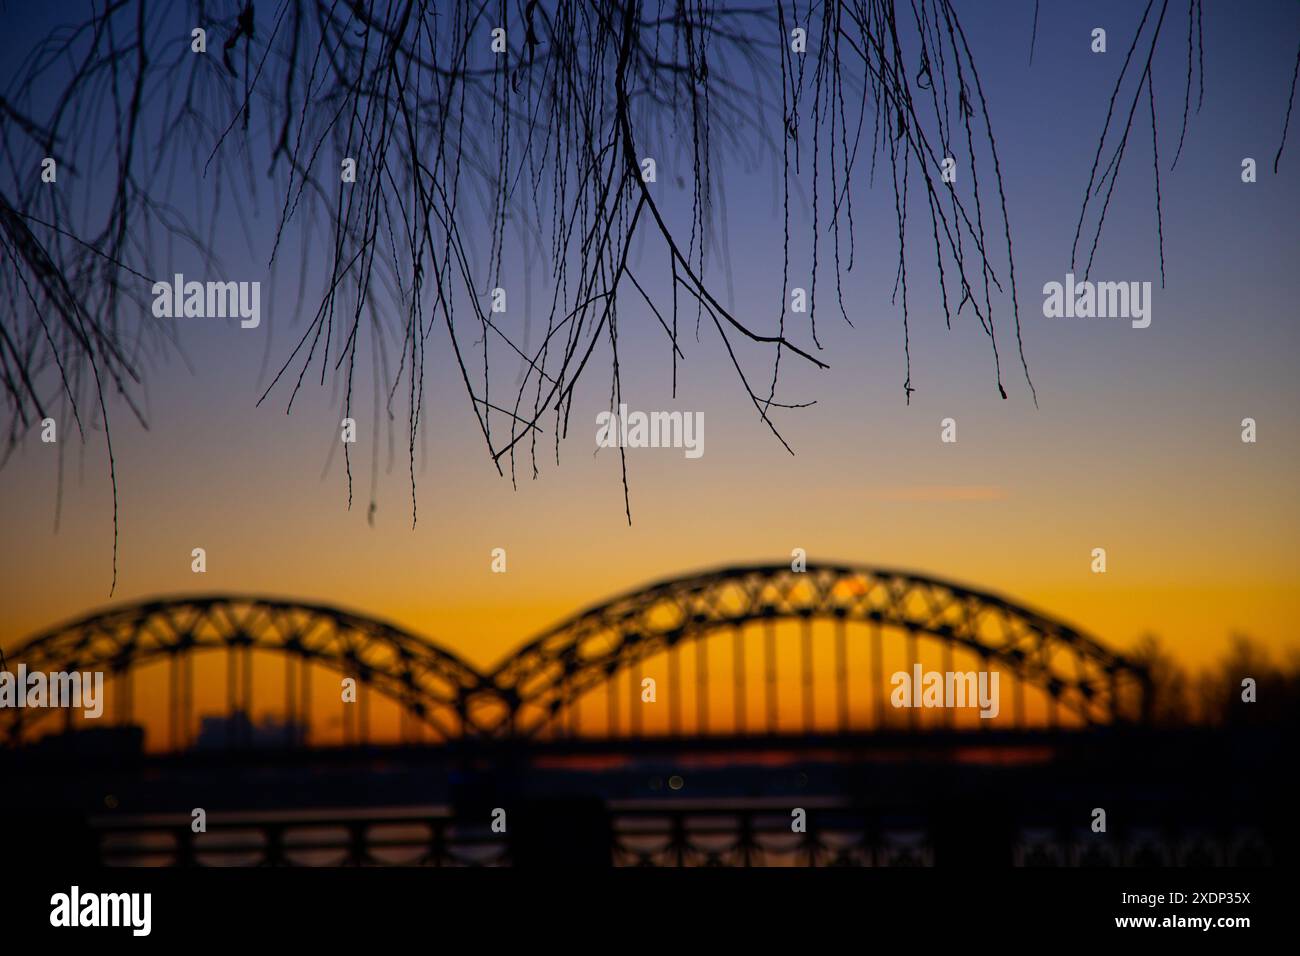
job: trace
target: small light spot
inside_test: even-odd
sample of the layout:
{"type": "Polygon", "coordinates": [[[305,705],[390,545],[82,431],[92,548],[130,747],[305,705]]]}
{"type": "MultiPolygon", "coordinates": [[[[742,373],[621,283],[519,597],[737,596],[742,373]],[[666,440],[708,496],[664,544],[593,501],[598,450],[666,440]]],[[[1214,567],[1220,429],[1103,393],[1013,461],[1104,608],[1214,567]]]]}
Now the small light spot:
{"type": "Polygon", "coordinates": [[[684,785],[684,781],[682,777],[674,774],[669,780],[669,785],[672,790],[681,790],[684,785]]]}
{"type": "Polygon", "coordinates": [[[117,808],[119,802],[115,795],[109,794],[105,796],[104,801],[105,806],[111,809],[117,808]]]}

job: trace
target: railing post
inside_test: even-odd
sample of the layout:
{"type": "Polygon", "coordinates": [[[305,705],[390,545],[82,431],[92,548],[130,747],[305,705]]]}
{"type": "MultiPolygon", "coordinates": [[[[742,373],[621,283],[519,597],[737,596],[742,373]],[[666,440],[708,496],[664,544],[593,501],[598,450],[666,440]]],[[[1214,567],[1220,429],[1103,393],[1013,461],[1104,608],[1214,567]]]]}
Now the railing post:
{"type": "Polygon", "coordinates": [[[194,835],[190,825],[182,825],[176,829],[176,866],[189,867],[195,866],[197,862],[194,844],[194,835]]]}

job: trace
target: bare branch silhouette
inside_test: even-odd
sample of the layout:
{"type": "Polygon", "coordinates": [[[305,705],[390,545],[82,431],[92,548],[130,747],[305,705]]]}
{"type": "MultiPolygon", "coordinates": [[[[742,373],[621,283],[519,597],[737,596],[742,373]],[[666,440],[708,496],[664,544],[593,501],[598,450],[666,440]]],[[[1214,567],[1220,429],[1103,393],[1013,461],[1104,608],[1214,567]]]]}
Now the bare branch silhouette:
{"type": "Polygon", "coordinates": [[[1297,81],[1300,77],[1300,48],[1298,50],[1288,97],[1288,103],[1278,149],[1273,164],[1273,172],[1277,173],[1278,167],[1285,144],[1292,110],[1294,103],[1297,81]]]}
{"type": "MultiPolygon", "coordinates": [[[[50,411],[75,418],[81,435],[102,424],[115,488],[109,406],[118,399],[145,425],[145,367],[177,351],[174,325],[150,314],[149,284],[184,246],[218,269],[218,221],[234,216],[275,277],[292,249],[299,252],[297,301],[307,303],[295,340],[270,369],[258,404],[274,401],[290,413],[304,384],[333,382],[345,417],[355,417],[360,373],[374,376],[373,423],[406,446],[413,523],[418,519],[416,449],[428,420],[426,362],[439,342],[447,347],[492,467],[515,483],[521,465],[538,477],[546,439],[557,463],[580,383],[607,371],[611,407],[618,405],[629,356],[618,331],[641,324],[664,337],[674,396],[688,350],[682,322],[694,310],[696,339],[715,336],[759,420],[787,450],[777,414],[810,406],[813,399],[779,394],[785,362],[825,369],[817,321],[833,277],[835,312],[853,323],[844,284],[856,264],[854,195],[887,171],[898,256],[893,296],[904,328],[902,394],[910,402],[917,265],[908,244],[929,247],[945,325],[969,311],[988,339],[997,393],[1006,399],[999,334],[1014,332],[1022,374],[1036,403],[1021,334],[1011,225],[990,108],[974,55],[951,0],[828,0],[803,6],[784,0],[745,6],[700,0],[594,3],[587,0],[422,0],[157,3],[115,0],[35,47],[0,100],[0,130],[9,173],[0,183],[0,383],[8,420],[6,455],[50,411]],[[778,314],[754,315],[734,304],[727,250],[723,155],[771,162],[781,181],[783,264],[778,314]],[[507,321],[484,301],[522,274],[529,302],[523,322],[507,321]],[[264,249],[247,215],[267,178],[278,210],[264,249]],[[808,286],[807,327],[787,309],[792,285],[808,286]],[[56,159],[62,178],[54,189],[36,174],[42,156],[56,159]],[[213,55],[192,52],[190,28],[211,34],[213,55]],[[356,182],[339,182],[342,159],[356,161],[356,182]],[[794,280],[794,255],[809,261],[806,284],[794,280]],[[942,174],[947,158],[961,165],[960,185],[942,174]],[[654,158],[661,176],[650,183],[641,164],[654,158]]],[[[1090,265],[1144,86],[1156,137],[1152,60],[1169,0],[1153,19],[1151,0],[1113,92],[1075,238],[1076,255],[1088,206],[1105,191],[1089,255],[1090,265]],[[1112,126],[1117,98],[1142,37],[1146,56],[1123,132],[1112,126]]],[[[1193,20],[1200,49],[1200,0],[1189,0],[1189,70],[1183,117],[1190,109],[1193,20]]],[[[380,441],[375,436],[368,517],[373,521],[380,441]]],[[[623,460],[625,512],[631,521],[631,493],[623,460]]],[[[354,465],[344,444],[349,506],[354,465]]]]}

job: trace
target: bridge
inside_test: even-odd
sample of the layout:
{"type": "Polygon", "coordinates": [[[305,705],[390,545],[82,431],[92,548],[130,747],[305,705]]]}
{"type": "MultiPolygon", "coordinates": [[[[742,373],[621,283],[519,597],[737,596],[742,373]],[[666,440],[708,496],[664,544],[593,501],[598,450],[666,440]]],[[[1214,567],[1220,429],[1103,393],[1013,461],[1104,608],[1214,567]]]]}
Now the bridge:
{"type": "MultiPolygon", "coordinates": [[[[370,617],[328,606],[263,597],[204,595],[152,600],[101,611],[35,636],[11,652],[12,665],[47,672],[100,671],[109,675],[109,725],[129,725],[144,718],[150,749],[180,751],[201,742],[195,711],[196,662],[210,707],[224,705],[227,717],[274,713],[285,745],[611,738],[730,736],[759,738],[880,732],[888,729],[1078,727],[1141,722],[1147,717],[1149,678],[1142,666],[1059,620],[984,591],[901,571],[851,565],[822,565],[795,572],[786,564],[727,568],[665,580],[587,608],[532,639],[485,673],[442,644],[370,617]],[[948,707],[935,713],[889,706],[890,675],[919,663],[941,671],[998,671],[1008,705],[992,721],[948,707]],[[353,701],[336,691],[346,677],[358,686],[353,701]],[[385,732],[372,733],[376,711],[383,707],[385,732]],[[274,672],[274,690],[254,681],[274,672]]],[[[0,739],[15,747],[47,730],[54,710],[0,710],[0,739]]],[[[251,745],[258,728],[246,719],[229,728],[227,745],[251,745]]],[[[64,710],[66,731],[83,721],[73,710],[64,710]]]]}
{"type": "Polygon", "coordinates": [[[1292,795],[1266,789],[1276,734],[1154,727],[1151,677],[1143,666],[1068,624],[999,595],[922,575],[861,565],[823,564],[797,572],[785,565],[730,567],[666,579],[588,607],[530,639],[493,666],[481,669],[442,643],[351,610],[267,597],[203,594],[120,605],[38,634],[9,652],[9,669],[106,673],[104,716],[91,722],[75,710],[0,710],[0,778],[24,784],[0,789],[0,816],[25,821],[10,838],[89,863],[547,865],[558,859],[602,865],[860,865],[1261,862],[1293,845],[1292,795]],[[986,720],[975,709],[894,707],[890,676],[919,664],[927,671],[1000,673],[1000,713],[986,720]],[[1113,815],[1108,835],[1090,832],[1088,814],[1099,805],[1113,815]],[[490,828],[496,810],[510,813],[508,834],[490,828]],[[194,807],[208,814],[205,833],[191,827],[194,807]],[[790,828],[795,808],[808,816],[806,830],[790,828]]]}

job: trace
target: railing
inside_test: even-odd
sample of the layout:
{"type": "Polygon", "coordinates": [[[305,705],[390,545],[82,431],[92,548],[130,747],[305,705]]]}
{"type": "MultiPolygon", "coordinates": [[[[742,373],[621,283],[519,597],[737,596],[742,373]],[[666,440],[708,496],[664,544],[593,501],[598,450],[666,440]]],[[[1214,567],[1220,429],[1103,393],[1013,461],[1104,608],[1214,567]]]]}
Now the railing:
{"type": "Polygon", "coordinates": [[[509,863],[508,844],[487,826],[466,826],[438,807],[426,812],[366,810],[361,812],[229,814],[205,823],[205,832],[194,832],[192,818],[173,815],[105,822],[92,821],[99,861],[108,866],[341,866],[400,865],[423,866],[495,866],[509,863]]]}
{"type": "MultiPolygon", "coordinates": [[[[454,818],[446,807],[325,813],[225,814],[207,822],[206,832],[194,833],[190,818],[175,816],[92,822],[100,861],[109,866],[508,866],[518,863],[515,834],[493,832],[490,824],[467,824],[454,818]]],[[[876,811],[841,804],[810,806],[805,831],[796,833],[790,808],[770,805],[726,806],[610,804],[601,856],[615,866],[682,867],[893,867],[932,866],[944,859],[927,827],[906,821],[882,820],[876,811]]],[[[1078,829],[1021,827],[1009,835],[1011,844],[1003,858],[1013,866],[1252,866],[1272,863],[1266,841],[1254,830],[1218,831],[1190,829],[1177,833],[1153,829],[1101,835],[1078,829]]]]}

